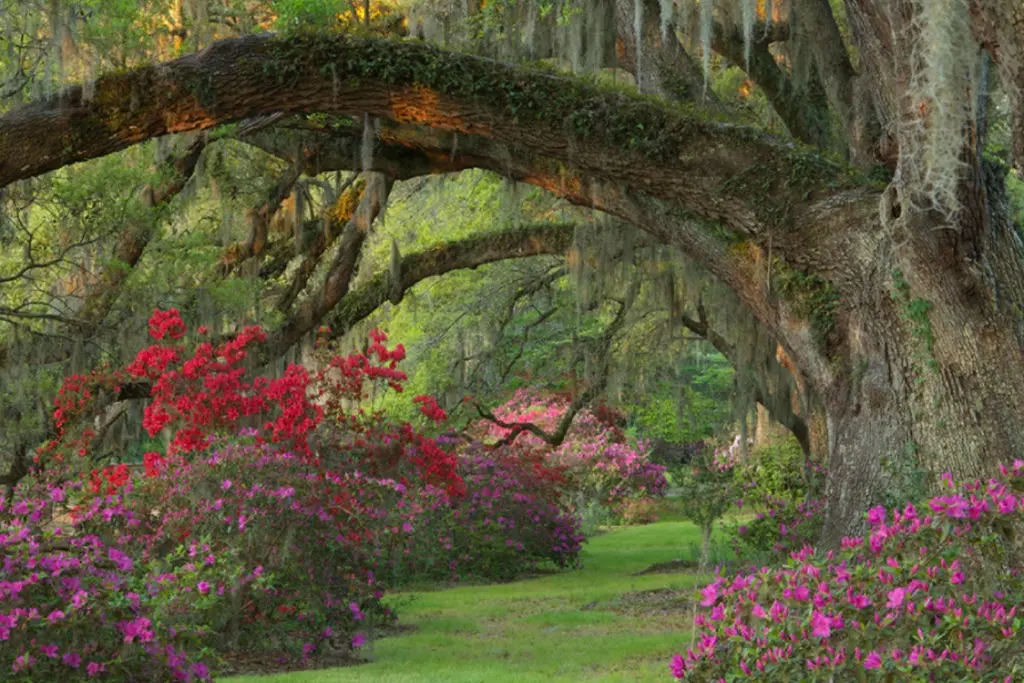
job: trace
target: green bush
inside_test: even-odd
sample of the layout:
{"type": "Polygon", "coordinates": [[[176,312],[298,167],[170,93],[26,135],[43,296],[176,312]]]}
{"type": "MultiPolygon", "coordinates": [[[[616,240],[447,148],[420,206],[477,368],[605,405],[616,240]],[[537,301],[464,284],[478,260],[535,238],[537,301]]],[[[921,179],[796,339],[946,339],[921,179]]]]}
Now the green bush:
{"type": "Polygon", "coordinates": [[[746,498],[756,501],[768,501],[781,500],[791,503],[798,503],[808,496],[808,487],[804,471],[804,455],[801,447],[792,434],[783,439],[776,439],[766,444],[753,448],[748,459],[736,469],[737,485],[739,489],[744,491],[746,498]]]}

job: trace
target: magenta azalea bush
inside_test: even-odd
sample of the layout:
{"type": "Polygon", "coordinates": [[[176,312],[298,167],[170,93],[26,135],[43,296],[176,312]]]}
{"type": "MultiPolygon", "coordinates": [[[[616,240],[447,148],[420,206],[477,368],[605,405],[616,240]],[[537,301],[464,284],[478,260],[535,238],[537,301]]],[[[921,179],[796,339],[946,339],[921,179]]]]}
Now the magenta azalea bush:
{"type": "Polygon", "coordinates": [[[701,590],[701,611],[695,619],[696,640],[685,655],[676,655],[671,666],[674,677],[699,681],[727,681],[784,677],[804,681],[864,680],[895,681],[1015,681],[1024,673],[1024,639],[1017,610],[1024,595],[1019,553],[1014,532],[1024,516],[1024,461],[1017,461],[989,482],[954,486],[951,476],[943,477],[949,493],[932,498],[921,511],[912,504],[890,512],[878,506],[867,513],[871,531],[865,536],[844,539],[839,550],[821,553],[808,546],[793,553],[786,564],[716,579],[701,590]]]}
{"type": "Polygon", "coordinates": [[[59,486],[22,486],[11,502],[0,497],[0,549],[4,558],[0,570],[0,670],[4,681],[49,681],[107,677],[117,680],[207,680],[211,668],[197,658],[194,640],[203,636],[192,624],[180,624],[167,614],[167,606],[180,603],[179,598],[187,586],[197,596],[201,586],[212,585],[213,573],[201,565],[190,570],[172,558],[160,563],[148,563],[136,554],[135,535],[145,522],[126,505],[123,493],[94,499],[70,514],[63,504],[81,488],[80,482],[59,486]],[[92,532],[94,526],[104,527],[105,533],[92,532]]]}
{"type": "Polygon", "coordinates": [[[534,570],[544,562],[562,568],[579,568],[583,538],[578,517],[565,511],[565,481],[562,471],[547,464],[543,456],[518,446],[492,451],[475,442],[460,454],[457,470],[466,487],[466,495],[453,500],[440,491],[427,492],[417,499],[398,503],[405,509],[417,513],[406,522],[410,532],[408,544],[392,555],[392,571],[397,580],[432,578],[458,581],[468,579],[508,580],[534,570]]]}
{"type": "Polygon", "coordinates": [[[181,590],[194,598],[173,606],[175,618],[204,630],[203,644],[219,651],[270,651],[300,659],[313,655],[326,640],[345,642],[366,637],[368,630],[390,618],[390,613],[381,603],[383,593],[373,574],[376,541],[394,524],[394,504],[405,489],[396,482],[311,466],[303,457],[251,442],[225,442],[206,457],[177,462],[171,478],[143,480],[134,492],[134,506],[145,514],[138,535],[140,556],[158,563],[177,559],[187,571],[202,568],[207,575],[204,587],[193,592],[188,584],[181,590]]]}

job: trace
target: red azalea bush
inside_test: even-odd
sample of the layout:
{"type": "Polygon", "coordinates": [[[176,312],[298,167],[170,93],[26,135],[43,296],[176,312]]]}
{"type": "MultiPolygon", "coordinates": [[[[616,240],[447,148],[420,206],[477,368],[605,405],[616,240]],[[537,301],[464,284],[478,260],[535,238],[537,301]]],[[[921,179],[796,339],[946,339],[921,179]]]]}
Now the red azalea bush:
{"type": "Polygon", "coordinates": [[[868,536],[844,539],[840,550],[821,554],[809,546],[792,554],[788,563],[716,580],[702,590],[702,612],[696,617],[697,638],[689,652],[672,660],[675,677],[708,682],[785,676],[800,680],[1013,681],[1024,671],[1024,639],[1017,610],[1024,597],[1024,584],[1015,532],[1024,517],[1024,461],[1018,461],[986,484],[976,483],[955,487],[950,476],[944,478],[950,493],[932,498],[925,511],[908,504],[901,510],[872,509],[867,515],[871,530],[868,536]]]}
{"type": "MultiPolygon", "coordinates": [[[[365,353],[331,357],[322,347],[319,372],[291,364],[279,378],[253,377],[245,360],[265,334],[254,326],[219,344],[202,340],[189,352],[186,326],[174,309],[155,313],[149,324],[153,343],[121,372],[107,368],[68,378],[54,404],[59,437],[38,452],[34,474],[18,485],[13,500],[0,502],[0,542],[5,554],[0,574],[0,668],[21,680],[109,677],[137,680],[200,680],[220,664],[222,655],[245,651],[304,659],[327,650],[347,653],[363,645],[373,626],[393,618],[381,602],[383,582],[406,570],[508,577],[545,559],[567,567],[577,560],[580,540],[573,519],[560,512],[559,473],[528,457],[502,460],[499,468],[486,469],[471,458],[461,460],[416,428],[364,409],[368,394],[385,390],[401,392],[407,376],[397,367],[406,354],[400,345],[388,349],[385,334],[375,330],[365,353]],[[146,389],[152,401],[145,407],[144,425],[150,435],[169,434],[167,451],[145,453],[141,467],[116,462],[96,469],[91,455],[100,444],[91,424],[111,401],[146,389]]],[[[435,425],[447,417],[431,397],[415,397],[423,415],[435,425]]]]}

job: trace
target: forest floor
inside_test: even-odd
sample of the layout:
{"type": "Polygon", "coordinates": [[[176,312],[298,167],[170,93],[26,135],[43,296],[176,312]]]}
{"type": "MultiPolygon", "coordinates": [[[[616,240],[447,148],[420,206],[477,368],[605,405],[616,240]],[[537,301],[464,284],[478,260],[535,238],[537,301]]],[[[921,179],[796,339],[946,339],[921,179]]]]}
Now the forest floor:
{"type": "Polygon", "coordinates": [[[691,589],[700,578],[692,572],[640,573],[653,566],[692,556],[700,534],[692,524],[680,521],[661,521],[649,525],[616,528],[587,541],[583,568],[508,583],[468,586],[395,595],[402,629],[398,635],[381,638],[366,648],[367,663],[348,667],[226,679],[232,683],[553,683],[587,681],[670,681],[669,662],[673,653],[685,649],[690,639],[692,612],[691,589]]]}

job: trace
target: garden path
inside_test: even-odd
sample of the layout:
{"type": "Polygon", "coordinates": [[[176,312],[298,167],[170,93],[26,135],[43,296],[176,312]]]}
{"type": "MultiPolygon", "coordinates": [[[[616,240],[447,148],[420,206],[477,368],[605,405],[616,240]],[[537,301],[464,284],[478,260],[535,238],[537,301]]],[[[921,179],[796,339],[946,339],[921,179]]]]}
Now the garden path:
{"type": "Polygon", "coordinates": [[[394,598],[407,632],[377,640],[366,654],[374,660],[364,665],[303,672],[227,679],[232,683],[573,683],[581,681],[635,682],[670,681],[669,659],[689,641],[691,612],[681,591],[697,581],[695,574],[636,574],[654,564],[692,554],[692,546],[699,541],[699,532],[688,522],[664,521],[648,525],[618,528],[590,540],[585,547],[584,568],[503,584],[469,585],[451,589],[404,593],[394,598]]]}

